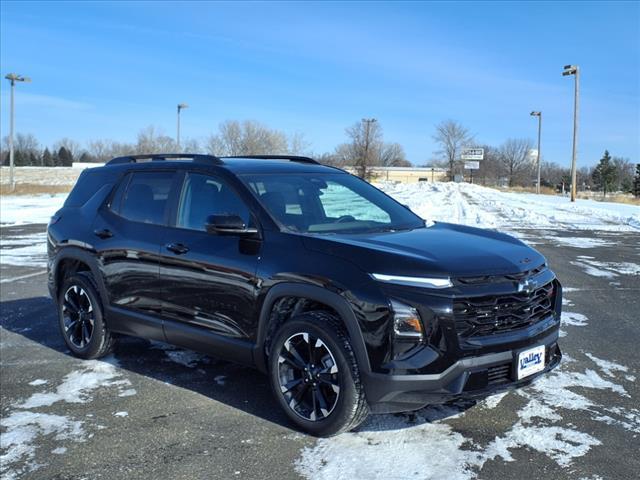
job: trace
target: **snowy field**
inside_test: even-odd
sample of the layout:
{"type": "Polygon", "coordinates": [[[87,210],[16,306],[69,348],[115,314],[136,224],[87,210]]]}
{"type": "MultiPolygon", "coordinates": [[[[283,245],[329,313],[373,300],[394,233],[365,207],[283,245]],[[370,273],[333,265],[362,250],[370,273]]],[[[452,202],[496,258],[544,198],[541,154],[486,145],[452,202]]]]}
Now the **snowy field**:
{"type": "MultiPolygon", "coordinates": [[[[522,478],[529,467],[538,472],[561,472],[561,478],[589,479],[610,478],[594,466],[586,474],[583,466],[592,455],[614,455],[612,444],[622,448],[640,444],[640,409],[638,405],[636,357],[625,356],[618,347],[598,341],[603,318],[586,307],[591,297],[602,291],[613,297],[637,290],[640,273],[640,207],[580,200],[573,204],[563,197],[509,193],[467,184],[438,183],[409,185],[381,184],[381,188],[427,220],[445,221],[505,231],[565,257],[562,330],[564,358],[560,367],[530,387],[514,392],[490,397],[472,408],[467,404],[425,408],[413,414],[373,416],[357,430],[329,439],[313,440],[302,449],[292,466],[296,473],[308,479],[469,479],[494,477],[494,472],[510,472],[506,478],[522,478]],[[533,463],[534,454],[545,459],[542,463],[533,463]],[[622,239],[632,244],[622,250],[622,239]]],[[[95,421],[93,410],[84,417],[73,414],[79,406],[93,403],[97,411],[106,401],[113,422],[133,421],[154,402],[142,401],[145,389],[153,400],[171,383],[171,377],[159,382],[150,377],[148,386],[120,365],[132,359],[111,357],[103,361],[79,362],[58,379],[42,373],[25,381],[25,393],[2,410],[1,477],[19,479],[25,474],[46,470],[48,464],[100,436],[108,420],[95,421]],[[48,411],[48,407],[60,407],[64,413],[48,411]],[[137,397],[142,410],[134,410],[137,397]],[[122,403],[132,401],[126,409],[122,403]]],[[[66,195],[0,196],[0,223],[2,227],[0,262],[4,268],[44,269],[46,265],[45,232],[29,228],[33,224],[44,224],[63,202],[66,195]]],[[[178,368],[191,371],[219,389],[234,383],[234,372],[215,371],[216,362],[203,355],[154,342],[147,351],[178,368]]],[[[617,323],[622,317],[613,313],[606,320],[617,323]]],[[[150,427],[145,422],[139,436],[150,427]]],[[[558,257],[552,266],[560,268],[558,257]]],[[[136,362],[141,352],[133,352],[136,362]]]]}

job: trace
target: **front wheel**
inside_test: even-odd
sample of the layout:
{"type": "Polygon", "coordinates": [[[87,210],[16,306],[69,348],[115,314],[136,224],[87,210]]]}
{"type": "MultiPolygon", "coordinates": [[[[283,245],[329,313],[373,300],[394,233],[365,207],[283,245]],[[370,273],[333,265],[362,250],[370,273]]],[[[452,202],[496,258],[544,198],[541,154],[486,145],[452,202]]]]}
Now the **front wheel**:
{"type": "Polygon", "coordinates": [[[319,311],[305,313],[291,319],[278,329],[271,345],[269,363],[271,384],[277,400],[289,418],[300,428],[314,435],[321,436],[332,436],[357,427],[366,417],[369,411],[364,392],[360,379],[358,366],[348,336],[338,319],[329,313],[319,311]]]}

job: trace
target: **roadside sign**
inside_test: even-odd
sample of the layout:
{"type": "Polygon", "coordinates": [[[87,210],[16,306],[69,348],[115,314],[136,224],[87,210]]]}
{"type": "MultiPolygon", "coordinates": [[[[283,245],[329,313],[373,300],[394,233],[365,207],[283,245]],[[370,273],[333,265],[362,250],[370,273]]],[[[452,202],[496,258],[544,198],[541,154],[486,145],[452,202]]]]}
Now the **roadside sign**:
{"type": "Polygon", "coordinates": [[[466,148],[461,151],[460,160],[468,160],[479,161],[484,159],[484,148],[466,148]]]}
{"type": "Polygon", "coordinates": [[[480,162],[478,161],[465,161],[464,166],[465,170],[466,169],[472,170],[479,169],[480,162]]]}

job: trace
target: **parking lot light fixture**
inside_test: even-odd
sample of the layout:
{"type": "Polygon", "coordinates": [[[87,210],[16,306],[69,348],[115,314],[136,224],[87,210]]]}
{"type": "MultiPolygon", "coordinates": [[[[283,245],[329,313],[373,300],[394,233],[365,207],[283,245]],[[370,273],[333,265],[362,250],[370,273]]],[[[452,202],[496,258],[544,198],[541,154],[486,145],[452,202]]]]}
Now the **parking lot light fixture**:
{"type": "Polygon", "coordinates": [[[537,174],[536,193],[540,195],[541,171],[541,129],[542,113],[539,111],[533,111],[529,114],[534,117],[538,117],[538,134],[537,157],[537,174]]]}
{"type": "Polygon", "coordinates": [[[182,109],[188,108],[188,104],[185,103],[181,103],[177,105],[177,132],[176,141],[178,153],[179,153],[180,149],[180,113],[182,109]]]}
{"type": "Polygon", "coordinates": [[[8,73],[5,77],[11,83],[10,104],[10,123],[9,146],[10,172],[10,178],[9,182],[11,191],[15,191],[14,162],[14,97],[15,83],[18,82],[31,83],[31,78],[13,73],[8,73]]]}
{"type": "Polygon", "coordinates": [[[576,196],[576,180],[577,146],[578,124],[579,100],[579,67],[574,65],[565,65],[562,74],[564,76],[568,76],[572,75],[575,77],[574,100],[574,117],[573,140],[572,158],[571,179],[571,202],[575,202],[576,196]]]}

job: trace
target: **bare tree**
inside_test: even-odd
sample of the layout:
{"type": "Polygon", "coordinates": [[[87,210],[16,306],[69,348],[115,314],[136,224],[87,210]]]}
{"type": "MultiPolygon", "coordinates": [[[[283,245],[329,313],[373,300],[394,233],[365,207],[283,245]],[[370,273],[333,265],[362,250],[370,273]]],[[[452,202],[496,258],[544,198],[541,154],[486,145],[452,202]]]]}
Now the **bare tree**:
{"type": "Polygon", "coordinates": [[[343,163],[347,165],[352,165],[356,167],[357,175],[362,178],[369,179],[371,167],[380,164],[380,153],[383,147],[383,138],[382,129],[379,123],[374,119],[364,119],[346,129],[346,134],[350,138],[350,142],[337,147],[336,153],[343,163]]]}
{"type": "Polygon", "coordinates": [[[411,163],[407,159],[403,147],[397,143],[389,143],[383,145],[380,154],[380,165],[388,167],[410,167],[411,163]]]}
{"type": "Polygon", "coordinates": [[[255,121],[245,121],[241,123],[235,120],[222,123],[219,127],[218,133],[210,136],[207,142],[207,150],[214,155],[226,155],[230,156],[247,155],[272,154],[279,154],[286,153],[290,151],[286,135],[282,132],[271,129],[255,121]]]}
{"type": "Polygon", "coordinates": [[[526,172],[531,170],[532,164],[529,153],[532,147],[532,142],[528,139],[508,139],[500,148],[499,158],[503,168],[507,175],[509,180],[509,186],[513,186],[518,179],[526,172]]]}
{"type": "Polygon", "coordinates": [[[303,133],[297,132],[288,137],[288,153],[292,155],[308,155],[308,152],[311,145],[305,138],[303,133]]]}
{"type": "Polygon", "coordinates": [[[175,139],[166,135],[160,130],[153,126],[149,126],[138,132],[137,142],[135,147],[136,153],[142,154],[159,153],[166,153],[177,152],[177,147],[175,139]]]}
{"type": "Polygon", "coordinates": [[[471,145],[473,141],[473,137],[466,128],[459,123],[453,120],[446,120],[437,125],[433,138],[441,149],[437,153],[445,157],[448,164],[450,174],[450,178],[453,182],[456,166],[462,149],[471,145]]]}
{"type": "Polygon", "coordinates": [[[80,155],[82,151],[80,143],[67,137],[65,137],[60,140],[54,144],[54,150],[57,151],[61,148],[65,148],[71,155],[72,159],[77,159],[80,155]]]}
{"type": "Polygon", "coordinates": [[[631,192],[633,184],[635,169],[635,165],[633,164],[626,158],[614,156],[612,159],[612,163],[616,171],[616,179],[613,186],[614,191],[631,192]]]}

